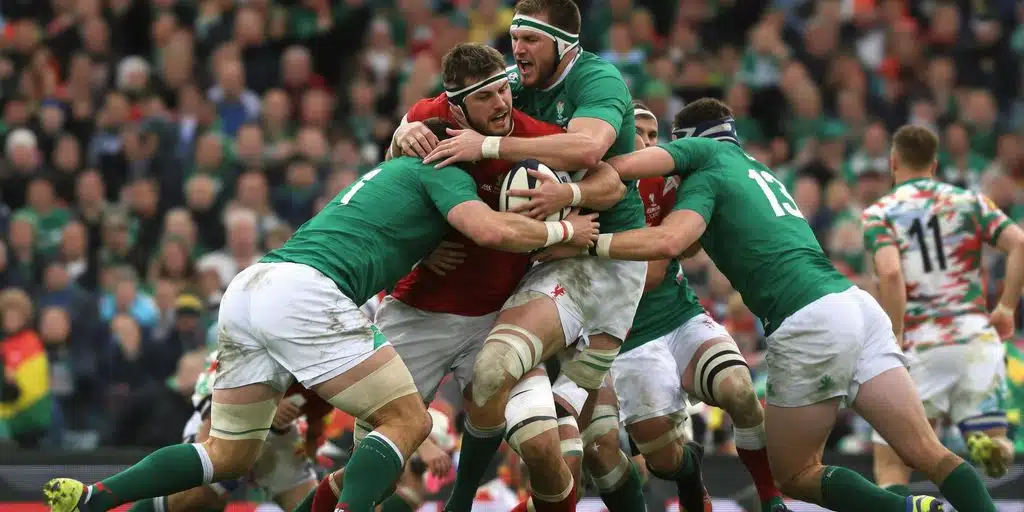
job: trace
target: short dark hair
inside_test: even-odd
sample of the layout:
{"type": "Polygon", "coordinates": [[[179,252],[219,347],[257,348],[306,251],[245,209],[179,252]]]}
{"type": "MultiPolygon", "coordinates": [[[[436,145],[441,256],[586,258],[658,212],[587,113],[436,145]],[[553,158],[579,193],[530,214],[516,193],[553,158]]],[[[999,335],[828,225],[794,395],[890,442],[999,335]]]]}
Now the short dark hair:
{"type": "Polygon", "coordinates": [[[447,128],[454,128],[448,121],[443,118],[437,117],[433,117],[421,122],[441,141],[448,139],[450,136],[447,132],[447,128]]]}
{"type": "Polygon", "coordinates": [[[515,7],[515,13],[531,16],[545,15],[548,23],[560,29],[573,34],[579,34],[581,26],[581,16],[579,8],[573,0],[520,0],[515,7]]]}
{"type": "Polygon", "coordinates": [[[724,119],[734,116],[731,110],[723,101],[713,98],[701,98],[688,104],[677,113],[674,120],[674,128],[695,126],[702,123],[724,119]]]}
{"type": "Polygon", "coordinates": [[[929,169],[936,160],[939,142],[938,137],[928,128],[917,125],[904,125],[895,132],[892,140],[893,148],[899,161],[914,170],[922,170],[929,169]]]}
{"type": "Polygon", "coordinates": [[[443,86],[458,89],[480,80],[491,76],[505,68],[505,62],[502,54],[495,49],[485,44],[479,43],[461,43],[452,48],[443,58],[442,63],[443,86]]]}
{"type": "Polygon", "coordinates": [[[632,105],[634,109],[639,109],[650,110],[649,106],[648,106],[643,102],[640,100],[635,99],[632,101],[632,105]]]}

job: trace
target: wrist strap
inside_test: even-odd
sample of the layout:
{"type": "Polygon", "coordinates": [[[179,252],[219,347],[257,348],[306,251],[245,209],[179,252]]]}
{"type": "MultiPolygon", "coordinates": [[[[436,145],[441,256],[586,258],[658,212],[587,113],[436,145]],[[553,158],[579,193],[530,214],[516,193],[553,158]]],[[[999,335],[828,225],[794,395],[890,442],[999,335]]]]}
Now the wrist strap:
{"type": "Polygon", "coordinates": [[[492,159],[499,159],[501,137],[492,136],[488,136],[483,139],[481,147],[481,153],[483,158],[492,159]]]}
{"type": "Polygon", "coordinates": [[[613,234],[600,234],[595,244],[591,249],[591,254],[598,257],[606,258],[610,258],[610,247],[613,236],[613,234]]]}
{"type": "Polygon", "coordinates": [[[581,190],[578,184],[574,183],[569,183],[568,185],[572,191],[573,196],[569,206],[576,207],[582,203],[582,195],[581,190]]]}
{"type": "Polygon", "coordinates": [[[547,230],[547,240],[544,246],[545,247],[570,240],[574,234],[574,229],[571,223],[564,221],[556,221],[552,222],[546,222],[544,223],[547,230]]]}
{"type": "Polygon", "coordinates": [[[1009,308],[1005,306],[998,302],[996,306],[992,312],[1000,312],[1006,314],[1010,316],[1014,316],[1015,312],[1015,308],[1009,308]]]}

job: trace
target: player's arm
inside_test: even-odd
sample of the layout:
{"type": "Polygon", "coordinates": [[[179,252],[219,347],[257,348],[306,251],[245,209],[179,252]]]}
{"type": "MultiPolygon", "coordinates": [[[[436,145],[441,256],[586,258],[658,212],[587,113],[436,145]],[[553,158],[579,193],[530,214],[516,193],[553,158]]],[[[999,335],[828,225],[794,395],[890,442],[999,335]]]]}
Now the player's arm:
{"type": "Polygon", "coordinates": [[[890,318],[894,333],[902,346],[906,308],[906,288],[902,270],[901,259],[896,236],[890,225],[885,219],[883,213],[875,207],[870,207],[861,215],[864,229],[864,246],[872,258],[872,262],[879,281],[879,303],[890,318]]]}
{"type": "Polygon", "coordinates": [[[1004,288],[997,307],[1004,307],[1011,311],[1015,309],[1020,299],[1022,286],[1024,286],[1024,231],[1018,225],[1011,223],[999,234],[997,241],[997,248],[1007,254],[1006,269],[1004,280],[1004,288]]]}
{"type": "Polygon", "coordinates": [[[652,146],[639,151],[617,156],[608,161],[622,180],[633,180],[651,177],[664,176],[672,173],[676,167],[671,154],[660,146],[652,146]]]}
{"type": "Polygon", "coordinates": [[[607,164],[601,161],[598,166],[586,171],[582,180],[576,183],[563,183],[546,174],[531,170],[527,171],[541,182],[540,186],[530,189],[513,189],[506,193],[511,196],[527,197],[531,200],[510,211],[541,219],[568,206],[578,206],[599,211],[610,208],[619,202],[625,194],[626,188],[616,171],[607,164]]]}
{"type": "Polygon", "coordinates": [[[563,221],[551,222],[541,222],[518,214],[497,212],[493,210],[478,197],[475,184],[470,176],[456,167],[447,167],[435,172],[420,172],[421,181],[434,204],[445,216],[450,225],[481,246],[514,252],[526,252],[561,243],[567,243],[579,247],[588,247],[597,235],[596,213],[583,216],[573,215],[563,221]]]}
{"type": "Polygon", "coordinates": [[[586,117],[575,117],[568,123],[566,133],[531,138],[515,137],[501,137],[498,143],[497,154],[500,159],[514,161],[533,158],[552,168],[559,169],[569,169],[590,168],[597,165],[614,142],[617,136],[616,129],[608,122],[602,119],[586,117]]]}
{"type": "Polygon", "coordinates": [[[685,209],[678,209],[669,214],[659,226],[642,228],[613,234],[601,234],[592,253],[597,256],[615,259],[646,261],[675,259],[688,253],[704,232],[707,226],[705,217],[696,211],[685,209]]]}
{"type": "Polygon", "coordinates": [[[902,344],[907,301],[905,281],[903,276],[899,249],[894,245],[885,245],[874,251],[873,261],[879,281],[879,302],[883,309],[889,317],[896,337],[902,344]]]}

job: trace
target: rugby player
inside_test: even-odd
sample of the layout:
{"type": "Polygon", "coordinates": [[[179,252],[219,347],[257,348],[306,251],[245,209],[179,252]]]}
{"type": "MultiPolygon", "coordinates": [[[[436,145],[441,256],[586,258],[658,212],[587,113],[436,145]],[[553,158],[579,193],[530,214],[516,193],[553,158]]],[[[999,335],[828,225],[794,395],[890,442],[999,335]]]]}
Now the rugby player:
{"type": "MultiPolygon", "coordinates": [[[[469,512],[478,485],[506,430],[505,408],[512,387],[532,368],[583,336],[586,343],[578,356],[562,368],[573,381],[592,393],[580,427],[586,429],[598,390],[630,326],[642,292],[646,263],[581,258],[534,266],[504,307],[474,366],[472,397],[456,484],[445,511],[469,512]]],[[[423,161],[442,166],[489,157],[515,161],[533,158],[556,170],[571,172],[597,165],[602,159],[633,151],[634,131],[630,92],[617,68],[579,47],[580,12],[573,0],[523,0],[517,3],[510,31],[516,66],[508,68],[515,106],[531,116],[566,128],[566,133],[533,138],[485,136],[473,130],[452,131],[454,138],[439,143],[423,161]]],[[[562,461],[555,419],[547,419],[526,425],[509,425],[508,437],[537,438],[541,456],[524,458],[533,482],[544,483],[531,488],[537,510],[571,510],[575,501],[572,473],[562,461]]],[[[628,182],[624,199],[600,215],[604,231],[613,232],[643,227],[642,205],[634,182],[628,182]]],[[[530,192],[530,214],[539,217],[579,202],[573,185],[549,183],[530,192]]]]}
{"type": "MultiPolygon", "coordinates": [[[[160,496],[243,475],[257,459],[281,397],[294,378],[333,405],[375,428],[352,453],[338,507],[341,512],[371,512],[400,477],[405,461],[430,432],[431,421],[408,370],[380,332],[357,308],[371,296],[391,287],[443,239],[451,225],[479,245],[522,252],[563,242],[586,248],[596,236],[596,214],[570,215],[566,220],[546,223],[513,213],[497,213],[479,198],[472,177],[454,166],[438,170],[411,156],[386,161],[340,192],[325,208],[301,227],[284,246],[271,252],[234,278],[223,295],[218,323],[219,372],[213,391],[210,438],[204,443],[163,447],[125,471],[91,486],[66,478],[53,479],[43,488],[46,501],[54,512],[106,510],[129,501],[160,496]]],[[[447,124],[440,120],[434,125],[442,137],[447,124]]]]}
{"type": "MultiPolygon", "coordinates": [[[[938,138],[924,127],[905,126],[894,134],[890,165],[896,188],[863,212],[865,248],[873,259],[879,279],[880,303],[892,322],[898,340],[911,362],[910,373],[933,427],[946,418],[956,425],[966,440],[973,460],[994,478],[1004,474],[1013,456],[1013,446],[1007,437],[1008,419],[1000,404],[1006,376],[1004,338],[1014,334],[1014,314],[1024,282],[1024,232],[986,197],[934,179],[938,138]],[[982,245],[989,244],[1007,253],[1006,279],[1001,297],[991,315],[987,312],[981,273],[982,245]]],[[[877,433],[873,434],[875,481],[885,488],[906,496],[911,471],[877,433]]]]}
{"type": "MultiPolygon", "coordinates": [[[[475,359],[495,321],[498,312],[531,265],[529,254],[504,252],[479,246],[460,233],[453,233],[438,247],[455,255],[453,260],[437,260],[447,266],[431,270],[423,263],[398,282],[391,295],[382,301],[375,322],[402,358],[424,400],[431,401],[443,377],[450,371],[463,391],[469,386],[475,359]]],[[[474,129],[486,134],[531,137],[564,132],[560,127],[535,120],[513,108],[503,56],[496,50],[484,44],[459,44],[446,54],[442,62],[443,83],[447,91],[434,98],[421,100],[411,107],[397,133],[392,148],[392,156],[416,152],[419,146],[417,136],[433,136],[422,123],[427,119],[443,118],[454,125],[474,129]]],[[[581,206],[599,210],[612,206],[620,199],[625,189],[614,170],[605,165],[588,171],[578,185],[582,196],[581,206]]],[[[554,408],[549,380],[540,369],[533,374],[542,378],[525,379],[515,390],[517,402],[506,409],[511,425],[527,420],[539,408],[554,408]]],[[[493,208],[498,206],[500,183],[513,164],[504,160],[486,159],[465,167],[475,179],[479,196],[493,208]]],[[[510,445],[520,453],[531,454],[537,441],[529,440],[520,443],[510,437],[510,445]]],[[[368,431],[364,422],[356,420],[356,442],[368,431]]],[[[323,510],[318,499],[313,506],[314,511],[323,510]]],[[[389,502],[401,499],[397,494],[389,502]]]]}
{"type": "MultiPolygon", "coordinates": [[[[296,383],[290,387],[276,413],[268,439],[251,475],[247,478],[219,482],[181,492],[165,497],[149,498],[135,502],[129,511],[138,512],[182,512],[192,510],[223,510],[226,506],[229,495],[238,488],[249,483],[265,490],[272,501],[285,510],[293,510],[308,492],[314,488],[317,481],[311,458],[321,443],[325,416],[334,409],[318,396],[296,383]],[[299,435],[299,419],[304,416],[307,426],[304,437],[299,435]]],[[[195,412],[183,429],[183,443],[201,442],[208,438],[210,430],[210,408],[213,384],[217,371],[217,351],[208,356],[207,367],[197,381],[192,399],[195,412]]]]}
{"type": "Polygon", "coordinates": [[[853,285],[832,266],[788,192],[767,168],[741,150],[730,109],[718,100],[706,98],[690,103],[676,115],[673,132],[677,140],[610,160],[625,180],[674,174],[683,178],[674,209],[660,226],[601,236],[594,251],[599,258],[656,260],[677,257],[699,240],[706,253],[740,293],[751,311],[760,317],[768,336],[767,447],[773,471],[785,495],[841,511],[940,511],[943,503],[929,496],[905,497],[879,488],[852,470],[821,464],[822,452],[840,406],[849,404],[881,433],[903,460],[938,484],[943,495],[960,511],[995,511],[994,505],[975,469],[942,446],[928,423],[886,313],[871,296],[853,285]]]}
{"type": "MultiPolygon", "coordinates": [[[[618,461],[614,475],[621,475],[630,468],[628,459],[619,451],[617,432],[619,415],[652,474],[677,484],[681,505],[687,510],[710,510],[710,498],[702,483],[700,465],[703,449],[699,444],[685,440],[687,394],[726,411],[733,418],[735,442],[738,454],[752,476],[765,512],[787,510],[773,478],[765,447],[764,412],[756,395],[745,360],[727,330],[707,315],[682,275],[678,261],[673,258],[649,262],[645,291],[629,335],[612,367],[611,374],[621,413],[599,405],[589,429],[598,428],[608,438],[591,446],[594,435],[583,434],[585,461],[600,459],[618,461]]],[[[679,176],[656,176],[640,180],[638,186],[644,201],[647,226],[657,226],[673,210],[680,181],[679,176]]],[[[656,116],[642,103],[633,101],[638,150],[655,145],[659,136],[656,116]]],[[[567,379],[559,378],[553,386],[557,401],[577,409],[585,396],[567,379]]],[[[597,486],[613,484],[596,477],[597,486]]]]}

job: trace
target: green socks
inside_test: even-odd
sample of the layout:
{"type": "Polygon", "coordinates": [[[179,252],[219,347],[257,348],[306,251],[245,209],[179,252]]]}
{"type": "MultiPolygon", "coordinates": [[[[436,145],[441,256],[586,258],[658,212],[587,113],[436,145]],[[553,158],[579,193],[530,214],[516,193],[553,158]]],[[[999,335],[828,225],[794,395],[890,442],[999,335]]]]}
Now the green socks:
{"type": "Polygon", "coordinates": [[[908,486],[900,484],[894,484],[883,487],[883,489],[901,496],[907,497],[912,495],[912,493],[908,486]]]}
{"type": "MultiPolygon", "coordinates": [[[[314,487],[300,503],[296,507],[292,512],[311,512],[313,501],[317,491],[317,487],[314,487]]],[[[331,478],[330,473],[326,478],[331,478]]]]}
{"type": "Polygon", "coordinates": [[[894,493],[881,489],[854,471],[839,466],[826,466],[821,476],[821,489],[822,503],[826,508],[840,512],[859,512],[863,511],[882,512],[905,512],[907,508],[907,498],[894,493]]]}
{"type": "Polygon", "coordinates": [[[616,489],[601,494],[601,498],[609,512],[640,512],[646,510],[646,503],[643,492],[643,487],[639,473],[632,461],[629,461],[629,469],[626,477],[626,481],[616,489]]]}
{"type": "Polygon", "coordinates": [[[393,494],[381,503],[381,512],[416,512],[405,500],[400,497],[398,493],[393,494]]]}
{"type": "Polygon", "coordinates": [[[133,503],[128,512],[157,512],[155,501],[157,499],[151,498],[140,500],[133,503]]]}
{"type": "Polygon", "coordinates": [[[87,492],[91,492],[87,501],[91,510],[108,510],[125,503],[153,497],[166,496],[195,487],[211,483],[213,478],[213,467],[203,446],[199,444],[180,444],[161,448],[126,470],[89,487],[87,492]]]}
{"type": "Polygon", "coordinates": [[[966,462],[961,464],[943,480],[939,488],[941,493],[957,510],[975,512],[995,512],[996,508],[983,482],[975,470],[966,462]]]}
{"type": "Polygon", "coordinates": [[[367,435],[353,453],[345,469],[343,488],[338,504],[345,512],[373,512],[374,507],[379,504],[401,475],[404,463],[403,457],[386,437],[375,431],[367,435]]]}
{"type": "Polygon", "coordinates": [[[503,440],[505,425],[489,429],[481,429],[473,426],[466,420],[455,483],[452,493],[443,509],[444,512],[470,512],[481,480],[503,440]]]}

